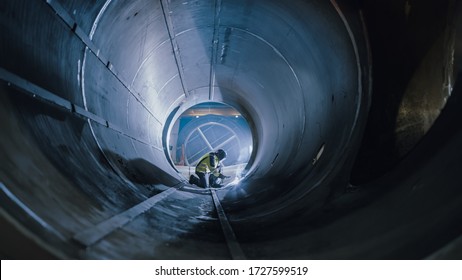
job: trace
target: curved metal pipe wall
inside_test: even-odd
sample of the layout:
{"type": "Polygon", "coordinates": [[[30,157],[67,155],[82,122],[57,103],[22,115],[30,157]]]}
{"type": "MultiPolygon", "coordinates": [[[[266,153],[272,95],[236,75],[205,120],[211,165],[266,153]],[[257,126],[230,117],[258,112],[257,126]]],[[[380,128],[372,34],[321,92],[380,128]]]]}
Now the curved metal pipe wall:
{"type": "MultiPolygon", "coordinates": [[[[317,246],[305,239],[317,240],[320,234],[333,235],[350,220],[357,225],[362,213],[317,231],[316,226],[348,212],[363,197],[341,198],[331,216],[322,216],[326,202],[337,198],[349,185],[349,175],[361,138],[370,102],[370,56],[362,17],[357,6],[347,1],[292,1],[285,3],[278,1],[97,1],[93,5],[83,1],[8,1],[2,4],[2,25],[1,66],[5,71],[42,88],[70,103],[70,111],[90,118],[79,118],[48,105],[52,98],[43,102],[24,96],[8,84],[2,90],[2,131],[3,162],[0,175],[4,195],[17,202],[3,207],[9,221],[25,231],[37,236],[41,244],[59,257],[119,258],[225,258],[220,228],[210,225],[207,232],[197,231],[190,217],[208,212],[197,206],[212,203],[202,194],[178,192],[167,203],[157,206],[158,213],[138,225],[129,237],[123,234],[82,255],[70,240],[77,234],[171,187],[182,186],[184,180],[169,163],[163,145],[165,134],[181,113],[196,104],[209,101],[223,102],[237,108],[251,123],[256,144],[246,178],[237,186],[218,193],[240,240],[249,242],[247,253],[250,258],[277,258],[312,257],[316,258],[387,257],[396,252],[370,253],[367,246],[358,248],[342,242],[317,246]],[[14,215],[14,210],[34,213],[32,222],[14,215]],[[183,248],[168,248],[166,240],[182,239],[183,248]],[[146,244],[158,249],[144,252],[146,244]],[[136,245],[121,248],[119,242],[136,245]],[[313,162],[322,147],[320,159],[313,162]],[[157,239],[151,236],[151,230],[159,235],[157,239]]],[[[372,236],[358,235],[371,241],[376,235],[360,226],[352,232],[363,230],[372,236]]]]}
{"type": "MultiPolygon", "coordinates": [[[[357,30],[355,34],[337,4],[298,1],[288,4],[266,1],[224,1],[195,3],[138,1],[129,3],[108,1],[106,8],[101,10],[91,32],[93,41],[108,59],[109,67],[90,54],[86,55],[82,67],[83,90],[88,109],[131,133],[135,137],[157,147],[155,158],[150,160],[167,172],[171,172],[163,159],[156,156],[161,149],[162,128],[173,107],[180,106],[176,117],[192,105],[209,100],[224,102],[243,110],[254,127],[257,147],[249,172],[248,182],[239,186],[241,190],[253,185],[252,180],[270,177],[285,181],[295,173],[304,175],[304,180],[316,182],[329,172],[327,164],[311,173],[312,161],[321,145],[325,145],[322,163],[337,162],[349,145],[351,135],[357,133],[356,125],[360,117],[364,120],[368,99],[368,61],[359,15],[351,15],[357,30]]],[[[102,132],[96,137],[101,142],[114,142],[102,132]]],[[[304,183],[305,192],[311,187],[304,183]]],[[[273,186],[267,185],[263,189],[268,189],[273,186]]]]}

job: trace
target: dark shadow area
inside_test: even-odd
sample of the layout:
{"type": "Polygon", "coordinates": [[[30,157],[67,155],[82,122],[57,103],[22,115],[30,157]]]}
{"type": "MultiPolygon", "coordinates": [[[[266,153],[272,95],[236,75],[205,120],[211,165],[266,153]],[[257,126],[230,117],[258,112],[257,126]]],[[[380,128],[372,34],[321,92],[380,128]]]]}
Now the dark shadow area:
{"type": "Polygon", "coordinates": [[[26,138],[39,146],[48,160],[80,190],[89,200],[104,204],[110,201],[118,207],[127,208],[137,201],[141,201],[156,193],[152,187],[133,181],[137,184],[136,189],[126,186],[126,181],[113,172],[113,168],[96,144],[87,121],[71,113],[51,104],[45,103],[26,95],[11,88],[6,88],[6,96],[11,102],[11,106],[15,108],[15,115],[17,120],[21,120],[21,128],[26,135],[30,135],[26,138]],[[124,199],[118,201],[118,194],[123,194],[124,199]],[[95,157],[89,158],[85,157],[91,152],[95,157]],[[111,190],[108,194],[108,185],[111,190]]]}
{"type": "MultiPolygon", "coordinates": [[[[461,86],[462,76],[458,76],[452,95],[443,111],[428,133],[416,146],[413,152],[396,165],[394,170],[385,175],[381,179],[362,186],[348,189],[345,194],[327,203],[315,212],[309,215],[305,212],[293,212],[293,215],[278,225],[278,238],[288,238],[313,231],[321,231],[325,228],[364,212],[369,211],[374,212],[378,202],[383,198],[395,196],[404,202],[398,209],[398,201],[394,202],[388,201],[375,215],[365,216],[364,223],[372,224],[366,221],[376,219],[379,227],[397,228],[401,218],[410,215],[414,217],[410,219],[416,228],[420,227],[428,229],[425,234],[408,237],[411,241],[401,248],[396,245],[396,251],[384,258],[391,259],[418,259],[429,255],[458,237],[462,231],[462,210],[456,208],[446,216],[438,217],[437,225],[431,225],[433,221],[427,220],[425,213],[430,217],[441,211],[450,211],[450,207],[455,207],[462,196],[462,190],[460,186],[459,170],[462,170],[462,155],[459,151],[455,152],[462,144],[462,129],[454,119],[462,119],[462,90],[461,86]],[[378,212],[387,213],[397,212],[386,219],[380,219],[378,212]],[[460,220],[460,223],[446,222],[446,219],[460,220]],[[302,224],[306,226],[293,226],[302,224]]],[[[244,229],[236,228],[246,235],[244,242],[263,241],[269,242],[274,236],[274,225],[266,225],[262,223],[260,229],[251,234],[244,229]]]]}
{"type": "MultiPolygon", "coordinates": [[[[0,240],[2,240],[0,250],[0,259],[5,260],[28,260],[32,259],[37,260],[54,260],[58,258],[50,253],[44,250],[39,246],[23,234],[22,232],[15,228],[10,229],[12,230],[0,230],[0,240]],[[8,242],[4,241],[8,240],[8,242]]],[[[0,227],[3,229],[10,228],[4,217],[0,216],[0,227]]]]}
{"type": "Polygon", "coordinates": [[[131,182],[147,186],[152,185],[161,184],[172,187],[178,184],[178,180],[150,162],[146,160],[141,158],[133,159],[128,160],[120,155],[109,150],[104,150],[104,153],[116,166],[131,182]]]}
{"type": "MultiPolygon", "coordinates": [[[[387,1],[382,0],[380,1],[362,1],[363,9],[372,51],[373,69],[373,91],[372,102],[367,125],[359,153],[353,170],[351,179],[353,184],[362,184],[378,178],[393,168],[404,156],[400,152],[401,146],[406,145],[405,141],[417,142],[422,134],[418,131],[419,127],[411,127],[406,139],[397,137],[397,124],[398,112],[409,84],[414,74],[421,64],[423,59],[438,39],[445,34],[447,28],[454,16],[454,10],[453,0],[414,1],[402,0],[387,1]]],[[[415,97],[415,108],[409,110],[418,110],[419,104],[426,93],[421,91],[420,96],[415,97]]],[[[414,120],[408,119],[408,125],[412,125],[414,120]]]]}

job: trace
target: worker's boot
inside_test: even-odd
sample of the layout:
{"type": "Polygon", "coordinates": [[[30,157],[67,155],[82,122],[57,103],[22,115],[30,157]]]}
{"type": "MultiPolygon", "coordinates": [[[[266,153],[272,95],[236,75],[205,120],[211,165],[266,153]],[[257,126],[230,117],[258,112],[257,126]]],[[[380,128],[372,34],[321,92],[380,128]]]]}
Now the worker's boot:
{"type": "Polygon", "coordinates": [[[219,188],[223,187],[221,183],[222,183],[222,179],[221,178],[213,177],[213,181],[212,179],[211,182],[210,187],[213,188],[219,188]]]}
{"type": "Polygon", "coordinates": [[[199,180],[196,176],[192,175],[190,175],[189,182],[189,184],[192,184],[199,185],[199,180]]]}

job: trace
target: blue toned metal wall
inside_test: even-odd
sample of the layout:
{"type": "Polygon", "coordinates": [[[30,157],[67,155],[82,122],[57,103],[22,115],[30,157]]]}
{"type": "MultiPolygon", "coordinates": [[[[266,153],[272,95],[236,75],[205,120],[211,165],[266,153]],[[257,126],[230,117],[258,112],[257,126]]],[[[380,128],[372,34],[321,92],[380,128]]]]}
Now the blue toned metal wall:
{"type": "Polygon", "coordinates": [[[456,120],[461,119],[459,2],[450,0],[406,1],[303,0],[115,1],[6,0],[0,2],[0,148],[1,254],[7,258],[92,258],[217,259],[237,258],[268,259],[322,258],[329,259],[425,258],[457,238],[462,230],[462,193],[460,183],[462,131],[456,120]],[[220,102],[236,108],[248,121],[253,134],[253,149],[244,179],[223,190],[205,190],[189,185],[169,162],[165,136],[170,133],[174,122],[188,109],[203,102],[220,102]],[[394,126],[383,125],[398,120],[399,135],[415,135],[407,145],[408,137],[399,138],[408,152],[398,157],[386,168],[374,168],[383,163],[386,152],[370,153],[381,148],[382,135],[394,139],[394,126]],[[418,114],[420,123],[434,123],[425,135],[411,131],[415,124],[413,110],[432,113],[418,114]],[[447,94],[432,93],[421,99],[422,88],[444,88],[447,94]],[[436,66],[432,61],[442,61],[440,76],[426,71],[436,66]],[[438,100],[438,106],[417,106],[421,100],[438,100]],[[349,182],[356,159],[355,176],[360,185],[354,186],[349,182]],[[29,252],[20,249],[22,243],[34,244],[29,252]],[[398,20],[375,20],[384,14],[398,20]],[[8,242],[13,234],[21,233],[14,242],[8,242]],[[425,37],[428,25],[434,29],[425,37]],[[382,102],[387,95],[394,102],[382,102]],[[411,95],[400,95],[407,88],[411,95]],[[374,176],[356,176],[370,172],[374,176]],[[436,10],[441,17],[431,17],[436,10]]]}

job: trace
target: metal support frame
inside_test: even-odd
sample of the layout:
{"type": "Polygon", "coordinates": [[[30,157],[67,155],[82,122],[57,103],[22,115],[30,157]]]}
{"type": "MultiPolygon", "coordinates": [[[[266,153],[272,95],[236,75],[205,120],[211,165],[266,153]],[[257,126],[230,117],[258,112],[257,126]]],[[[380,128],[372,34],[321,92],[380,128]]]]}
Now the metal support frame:
{"type": "Polygon", "coordinates": [[[4,82],[9,86],[15,87],[35,100],[64,110],[64,111],[83,119],[87,119],[104,126],[120,134],[138,142],[149,146],[157,150],[163,151],[162,148],[156,146],[136,138],[127,130],[123,129],[103,118],[59,96],[28,81],[0,67],[0,80],[4,82]]]}
{"type": "Polygon", "coordinates": [[[219,199],[214,189],[210,189],[213,200],[219,219],[222,228],[227,244],[229,250],[233,259],[238,260],[245,260],[246,257],[234,233],[230,224],[222,207],[219,199]]]}
{"type": "Polygon", "coordinates": [[[176,39],[176,35],[174,29],[174,25],[171,17],[168,10],[170,1],[165,0],[161,0],[160,3],[168,33],[172,49],[180,80],[185,97],[188,97],[189,93],[185,80],[184,76],[184,68],[182,63],[180,49],[178,43],[176,39]]]}
{"type": "Polygon", "coordinates": [[[162,123],[154,114],[148,107],[138,96],[130,86],[121,76],[115,67],[90,38],[78,25],[75,21],[69,14],[62,6],[58,1],[54,0],[46,0],[46,2],[56,14],[65,24],[82,42],[98,59],[106,68],[121,84],[143,107],[158,123],[162,125],[162,123]]]}
{"type": "Polygon", "coordinates": [[[217,59],[217,55],[219,42],[218,38],[220,25],[220,15],[222,3],[222,0],[215,0],[214,17],[213,29],[212,48],[211,56],[210,61],[210,66],[209,89],[209,100],[213,100],[214,99],[215,83],[215,67],[217,59]]]}
{"type": "Polygon", "coordinates": [[[73,239],[85,246],[88,247],[94,244],[116,230],[126,225],[139,216],[147,211],[153,207],[158,203],[169,196],[178,190],[174,188],[170,188],[142,202],[127,210],[104,221],[73,236],[73,239]]]}

